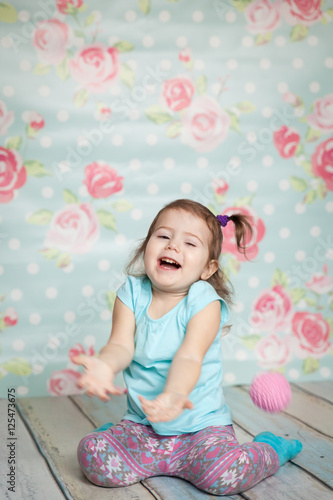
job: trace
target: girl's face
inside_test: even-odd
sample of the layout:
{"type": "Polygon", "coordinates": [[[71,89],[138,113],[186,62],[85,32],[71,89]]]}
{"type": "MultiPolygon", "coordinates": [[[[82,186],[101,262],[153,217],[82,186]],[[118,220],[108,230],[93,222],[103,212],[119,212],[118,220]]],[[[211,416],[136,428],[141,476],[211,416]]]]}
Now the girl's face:
{"type": "Polygon", "coordinates": [[[179,293],[187,293],[191,285],[200,279],[206,280],[218,269],[218,260],[208,261],[209,251],[210,231],[206,223],[201,219],[183,210],[166,210],[159,218],[154,231],[148,242],[144,257],[145,270],[154,287],[160,290],[179,293]]]}

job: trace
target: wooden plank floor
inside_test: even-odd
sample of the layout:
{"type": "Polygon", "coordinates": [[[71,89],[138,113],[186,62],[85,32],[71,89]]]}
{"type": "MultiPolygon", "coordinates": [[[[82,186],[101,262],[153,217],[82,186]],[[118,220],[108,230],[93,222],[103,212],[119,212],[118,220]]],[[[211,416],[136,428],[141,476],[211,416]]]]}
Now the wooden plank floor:
{"type": "MultiPolygon", "coordinates": [[[[204,500],[221,498],[201,492],[189,483],[180,479],[160,476],[125,488],[108,489],[95,486],[88,482],[79,469],[76,457],[77,444],[84,435],[105,422],[119,422],[125,410],[125,398],[115,398],[108,404],[84,396],[68,397],[23,398],[17,400],[16,408],[15,477],[15,493],[8,490],[9,457],[7,419],[7,400],[0,400],[0,449],[1,453],[0,482],[1,498],[12,500],[60,500],[64,499],[79,500],[90,500],[96,496],[100,500],[108,499],[121,500],[177,500],[181,499],[204,500]]],[[[317,383],[292,384],[293,400],[287,410],[278,416],[264,413],[255,407],[250,400],[247,387],[242,386],[225,388],[226,399],[233,412],[234,426],[240,443],[252,441],[254,435],[264,430],[268,430],[284,437],[301,439],[304,449],[293,461],[286,464],[274,475],[242,494],[222,498],[258,500],[272,499],[277,500],[333,500],[333,381],[317,383]]]]}

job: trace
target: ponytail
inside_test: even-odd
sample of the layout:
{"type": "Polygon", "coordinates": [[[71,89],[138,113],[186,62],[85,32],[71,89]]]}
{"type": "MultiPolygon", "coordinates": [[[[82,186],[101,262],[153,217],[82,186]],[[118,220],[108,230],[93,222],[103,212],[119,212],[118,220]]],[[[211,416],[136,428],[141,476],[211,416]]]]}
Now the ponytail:
{"type": "Polygon", "coordinates": [[[228,216],[229,221],[231,220],[235,226],[235,234],[237,246],[238,251],[243,254],[246,258],[246,249],[248,248],[247,243],[252,240],[253,231],[252,226],[253,222],[252,218],[239,213],[236,213],[228,216]]]}

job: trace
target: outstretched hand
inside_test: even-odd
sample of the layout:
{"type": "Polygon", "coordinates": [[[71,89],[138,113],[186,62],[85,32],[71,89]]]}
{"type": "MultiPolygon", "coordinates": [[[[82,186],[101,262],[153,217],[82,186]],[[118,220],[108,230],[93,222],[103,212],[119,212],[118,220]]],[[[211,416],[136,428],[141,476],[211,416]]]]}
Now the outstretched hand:
{"type": "Polygon", "coordinates": [[[85,389],[87,396],[96,396],[103,401],[107,401],[111,398],[107,394],[117,395],[121,395],[127,392],[127,390],[118,387],[113,384],[113,382],[115,375],[109,365],[104,361],[96,357],[89,356],[82,354],[70,358],[72,362],[78,365],[82,365],[85,369],[85,371],[82,375],[77,384],[79,388],[85,389]]]}
{"type": "Polygon", "coordinates": [[[173,392],[163,392],[154,399],[155,400],[149,401],[142,396],[138,396],[141,403],[143,412],[146,414],[148,420],[153,423],[170,421],[176,418],[186,409],[193,409],[194,407],[193,403],[185,396],[181,394],[173,392]]]}

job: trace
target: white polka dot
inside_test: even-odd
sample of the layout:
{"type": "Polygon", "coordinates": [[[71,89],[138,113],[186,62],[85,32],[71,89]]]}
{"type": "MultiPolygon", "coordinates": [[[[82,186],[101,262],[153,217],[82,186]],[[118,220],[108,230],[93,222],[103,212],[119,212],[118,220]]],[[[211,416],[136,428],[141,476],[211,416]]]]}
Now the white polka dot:
{"type": "Polygon", "coordinates": [[[141,220],[142,218],[142,210],[138,209],[135,209],[131,211],[131,218],[134,220],[141,220]]]}
{"type": "Polygon", "coordinates": [[[163,163],[164,167],[166,170],[170,170],[174,168],[175,166],[175,160],[172,158],[166,158],[163,163]]]}
{"type": "Polygon", "coordinates": [[[235,358],[239,361],[245,361],[243,360],[247,359],[248,355],[246,351],[244,350],[237,350],[235,354],[235,358]]]}
{"type": "Polygon", "coordinates": [[[22,60],[19,66],[22,71],[27,72],[31,70],[32,66],[31,62],[27,60],[22,60]]]}
{"type": "Polygon", "coordinates": [[[333,57],[329,57],[327,58],[326,58],[324,63],[327,68],[332,69],[333,67],[333,57]]]}
{"type": "Polygon", "coordinates": [[[218,83],[213,83],[211,86],[212,92],[213,94],[218,95],[221,88],[221,85],[218,83]]]}
{"type": "Polygon", "coordinates": [[[306,209],[306,205],[301,203],[297,203],[295,207],[295,211],[297,214],[301,214],[305,213],[306,209]]]}
{"type": "Polygon", "coordinates": [[[331,371],[329,367],[323,366],[325,367],[321,367],[319,370],[320,373],[323,378],[329,378],[331,374],[331,371]]]}
{"type": "Polygon", "coordinates": [[[141,161],[138,159],[132,159],[129,164],[130,168],[135,171],[140,169],[141,167],[141,161]]]}
{"type": "Polygon", "coordinates": [[[283,180],[279,181],[279,188],[283,191],[285,191],[289,189],[290,187],[290,183],[288,179],[281,179],[283,180]]]}
{"type": "Polygon", "coordinates": [[[247,187],[248,191],[253,192],[255,192],[258,188],[258,182],[254,180],[252,180],[247,182],[247,187]]]}
{"type": "Polygon", "coordinates": [[[239,301],[237,302],[236,302],[232,308],[233,311],[238,312],[242,312],[244,309],[244,303],[240,301],[239,301]]]}
{"type": "Polygon", "coordinates": [[[36,364],[32,366],[32,372],[36,375],[43,373],[44,369],[44,365],[40,364],[36,364]]]}
{"type": "Polygon", "coordinates": [[[117,234],[114,239],[115,243],[117,246],[121,246],[125,244],[127,241],[127,239],[125,235],[121,234],[117,234]]]}
{"type": "Polygon", "coordinates": [[[142,41],[143,46],[147,48],[149,48],[153,46],[154,44],[154,38],[150,35],[145,35],[142,41]]]}
{"type": "Polygon", "coordinates": [[[159,186],[155,183],[150,183],[149,185],[148,183],[147,190],[148,194],[153,195],[154,195],[158,194],[159,190],[159,186]]]}
{"type": "Polygon", "coordinates": [[[194,62],[194,69],[198,71],[200,71],[204,69],[205,67],[205,63],[204,61],[200,59],[196,59],[194,62]]]}
{"type": "Polygon", "coordinates": [[[235,22],[236,18],[237,18],[236,13],[235,11],[231,10],[232,11],[228,11],[225,16],[225,20],[229,23],[231,23],[235,22]]]}
{"type": "Polygon", "coordinates": [[[283,36],[277,36],[275,39],[275,43],[278,47],[282,47],[285,46],[286,42],[286,38],[283,36]]]}
{"type": "Polygon", "coordinates": [[[112,144],[115,146],[121,146],[123,144],[124,140],[123,136],[120,134],[115,134],[112,138],[112,144]]]}
{"type": "Polygon", "coordinates": [[[289,237],[290,235],[290,229],[288,228],[281,228],[279,232],[279,236],[284,239],[289,237]]]}
{"type": "Polygon", "coordinates": [[[301,69],[304,65],[304,63],[303,59],[302,59],[298,57],[299,58],[294,58],[292,62],[293,67],[296,69],[301,69]]]}
{"type": "Polygon", "coordinates": [[[69,114],[67,110],[61,110],[57,112],[57,117],[58,121],[62,122],[66,122],[69,118],[69,114]]]}
{"type": "Polygon", "coordinates": [[[249,83],[246,83],[244,88],[246,92],[247,93],[251,94],[255,92],[256,91],[256,87],[255,83],[251,82],[247,82],[249,83]]]}
{"type": "Polygon", "coordinates": [[[45,86],[40,86],[38,90],[39,95],[43,97],[47,97],[49,96],[51,92],[49,87],[44,85],[45,86]]]}
{"type": "Polygon", "coordinates": [[[182,193],[187,194],[191,192],[193,187],[191,183],[187,182],[185,182],[181,184],[181,191],[182,193]]]}
{"type": "Polygon", "coordinates": [[[273,162],[274,161],[272,156],[268,155],[264,157],[263,157],[262,161],[262,165],[266,167],[268,167],[272,166],[273,162]]]}
{"type": "Polygon", "coordinates": [[[248,283],[249,287],[254,288],[255,288],[259,285],[259,281],[258,277],[254,276],[249,278],[248,283]]]}
{"type": "Polygon", "coordinates": [[[15,94],[15,90],[14,87],[8,85],[3,88],[3,93],[6,97],[10,97],[14,95],[15,94]]]}
{"type": "Polygon", "coordinates": [[[50,136],[44,136],[40,138],[40,142],[41,146],[45,148],[49,148],[52,144],[53,142],[50,136]]]}
{"type": "Polygon", "coordinates": [[[261,111],[263,117],[268,118],[269,118],[273,115],[273,111],[271,107],[266,106],[262,109],[262,113],[261,111]]]}
{"type": "Polygon", "coordinates": [[[267,215],[271,215],[275,212],[275,208],[274,205],[270,204],[265,204],[267,205],[264,205],[263,209],[265,214],[267,215]]]}
{"type": "Polygon", "coordinates": [[[22,22],[27,22],[30,18],[30,12],[27,11],[27,10],[23,10],[18,13],[18,19],[22,22]]]}
{"type": "Polygon", "coordinates": [[[232,158],[231,156],[230,163],[229,161],[231,167],[234,167],[232,168],[237,169],[241,164],[241,158],[237,156],[233,156],[232,158]]]}
{"type": "Polygon", "coordinates": [[[329,248],[326,253],[325,256],[328,260],[333,260],[333,248],[329,248]]]}
{"type": "Polygon", "coordinates": [[[187,46],[188,42],[187,38],[184,36],[178,36],[176,40],[176,42],[177,46],[181,48],[185,48],[187,46]]]}
{"type": "Polygon", "coordinates": [[[104,321],[109,321],[111,319],[112,315],[111,311],[107,309],[100,311],[100,319],[104,321]]]}
{"type": "Polygon", "coordinates": [[[15,340],[12,345],[13,350],[16,351],[20,351],[24,350],[25,346],[25,344],[23,340],[15,340]]]}
{"type": "Polygon", "coordinates": [[[38,273],[39,271],[39,265],[36,263],[29,263],[27,266],[27,272],[32,275],[34,275],[38,273]]]}
{"type": "Polygon", "coordinates": [[[157,144],[158,140],[158,138],[156,134],[148,134],[146,137],[146,141],[148,145],[153,145],[157,144]]]}
{"type": "Polygon", "coordinates": [[[249,143],[251,144],[256,142],[257,140],[257,136],[255,132],[253,131],[251,131],[246,134],[246,138],[248,142],[249,143]]]}
{"type": "Polygon", "coordinates": [[[274,262],[276,256],[275,256],[274,252],[270,251],[271,252],[266,252],[264,255],[264,260],[266,263],[270,263],[274,262]]]}
{"type": "Polygon", "coordinates": [[[209,43],[212,48],[216,48],[220,46],[221,42],[221,39],[217,36],[212,36],[211,38],[210,36],[209,43]]]}
{"type": "Polygon", "coordinates": [[[41,317],[39,313],[31,313],[29,316],[29,320],[30,324],[34,325],[38,325],[40,323],[41,319],[41,317]]]}
{"type": "Polygon", "coordinates": [[[17,301],[21,300],[23,294],[21,290],[19,289],[15,289],[13,290],[12,290],[10,295],[12,300],[17,301]]]}
{"type": "Polygon", "coordinates": [[[298,261],[302,261],[306,258],[306,254],[305,251],[301,250],[300,250],[295,253],[295,259],[298,261]]]}
{"type": "Polygon", "coordinates": [[[0,264],[0,275],[3,275],[4,271],[3,265],[2,267],[0,264]]]}
{"type": "Polygon", "coordinates": [[[103,258],[100,262],[99,260],[98,267],[101,271],[105,271],[109,270],[110,266],[110,262],[108,260],[104,259],[103,258]]]}
{"type": "Polygon", "coordinates": [[[138,119],[140,116],[140,111],[137,109],[133,109],[135,108],[128,110],[128,116],[131,121],[133,121],[138,120],[138,119]]]}
{"type": "Polygon", "coordinates": [[[280,93],[284,93],[288,91],[288,84],[285,82],[279,82],[277,86],[277,88],[280,93]]]}
{"type": "Polygon", "coordinates": [[[58,294],[58,290],[54,287],[48,287],[45,292],[45,294],[47,298],[52,299],[56,298],[58,294]]]}
{"type": "Polygon", "coordinates": [[[312,35],[307,38],[307,41],[310,46],[316,46],[318,43],[318,38],[316,36],[312,35]]]}
{"type": "Polygon", "coordinates": [[[21,244],[20,240],[16,238],[11,238],[8,243],[8,247],[12,250],[18,250],[20,248],[21,244]]]}
{"type": "Polygon", "coordinates": [[[74,322],[76,318],[76,313],[75,315],[74,311],[67,311],[64,315],[64,319],[66,323],[72,323],[74,322]]]}
{"type": "Polygon", "coordinates": [[[54,194],[54,192],[53,188],[49,186],[44,186],[42,190],[42,196],[47,199],[52,198],[54,194]]]}
{"type": "Polygon", "coordinates": [[[113,35],[108,38],[109,45],[112,46],[119,42],[120,40],[118,36],[114,35],[113,35]]]}
{"type": "Polygon", "coordinates": [[[264,59],[261,59],[260,63],[260,67],[263,69],[269,69],[271,66],[271,60],[267,58],[262,58],[264,59]]]}
{"type": "Polygon", "coordinates": [[[170,12],[166,10],[164,10],[160,12],[159,17],[160,21],[163,22],[168,22],[170,19],[170,12]]]}
{"type": "Polygon", "coordinates": [[[310,235],[313,237],[318,237],[321,233],[321,228],[318,226],[314,226],[312,227],[311,227],[310,231],[310,235]]]}
{"type": "Polygon", "coordinates": [[[319,91],[321,87],[319,83],[320,82],[311,82],[311,84],[309,86],[310,91],[313,93],[315,93],[319,92],[319,91]]]}
{"type": "Polygon", "coordinates": [[[83,296],[88,297],[92,296],[94,293],[94,288],[90,285],[85,285],[82,289],[82,294],[83,296]]]}
{"type": "Polygon", "coordinates": [[[122,90],[119,84],[113,83],[113,84],[110,88],[110,94],[113,96],[117,96],[121,94],[122,92],[122,90]]]}
{"type": "Polygon", "coordinates": [[[299,371],[296,369],[290,369],[288,373],[289,377],[294,380],[298,379],[300,374],[299,375],[299,371]]]}
{"type": "Polygon", "coordinates": [[[91,346],[95,345],[96,341],[95,337],[92,335],[87,335],[84,339],[84,344],[89,347],[90,346],[91,346]]]}
{"type": "Polygon", "coordinates": [[[298,309],[305,310],[309,307],[308,306],[305,300],[303,299],[302,299],[298,302],[297,306],[298,304],[298,309]]]}
{"type": "Polygon", "coordinates": [[[333,211],[333,201],[328,201],[330,202],[327,202],[325,206],[325,210],[329,213],[332,213],[333,211]]]}
{"type": "Polygon", "coordinates": [[[13,39],[9,36],[5,36],[1,38],[1,45],[4,49],[8,49],[12,47],[13,43],[13,39]]]}
{"type": "Polygon", "coordinates": [[[18,386],[16,390],[17,390],[17,394],[21,396],[24,396],[28,394],[29,392],[29,388],[25,386],[18,386]]]}
{"type": "Polygon", "coordinates": [[[235,374],[230,372],[229,372],[224,375],[224,381],[231,384],[231,383],[235,382],[236,378],[235,374]]]}
{"type": "Polygon", "coordinates": [[[126,10],[125,17],[126,21],[128,22],[132,22],[136,20],[137,16],[136,12],[131,10],[127,11],[126,10]]]}
{"type": "Polygon", "coordinates": [[[59,347],[60,343],[59,338],[55,336],[50,336],[48,341],[47,344],[50,348],[55,350],[59,347]]]}
{"type": "Polygon", "coordinates": [[[161,60],[159,64],[161,68],[162,69],[166,71],[167,71],[171,68],[172,64],[171,61],[167,59],[162,59],[164,60],[161,60]]]}
{"type": "Polygon", "coordinates": [[[253,38],[249,36],[246,36],[242,38],[242,44],[243,46],[248,48],[253,46],[254,40],[253,42],[253,38]]]}
{"type": "Polygon", "coordinates": [[[81,185],[78,190],[78,192],[81,197],[85,197],[89,196],[89,195],[86,185],[81,185]]]}
{"type": "Polygon", "coordinates": [[[238,61],[234,59],[230,59],[227,61],[227,65],[228,69],[233,70],[237,68],[238,66],[238,61]]]}
{"type": "Polygon", "coordinates": [[[137,70],[138,64],[136,60],[132,59],[128,59],[126,62],[127,65],[131,67],[134,71],[137,70]]]}
{"type": "Polygon", "coordinates": [[[201,11],[194,11],[192,17],[193,21],[198,22],[198,23],[203,21],[204,17],[203,12],[201,11]]]}
{"type": "Polygon", "coordinates": [[[208,162],[207,158],[203,157],[199,157],[197,160],[197,165],[200,169],[204,169],[207,168],[208,164],[208,162]]]}

